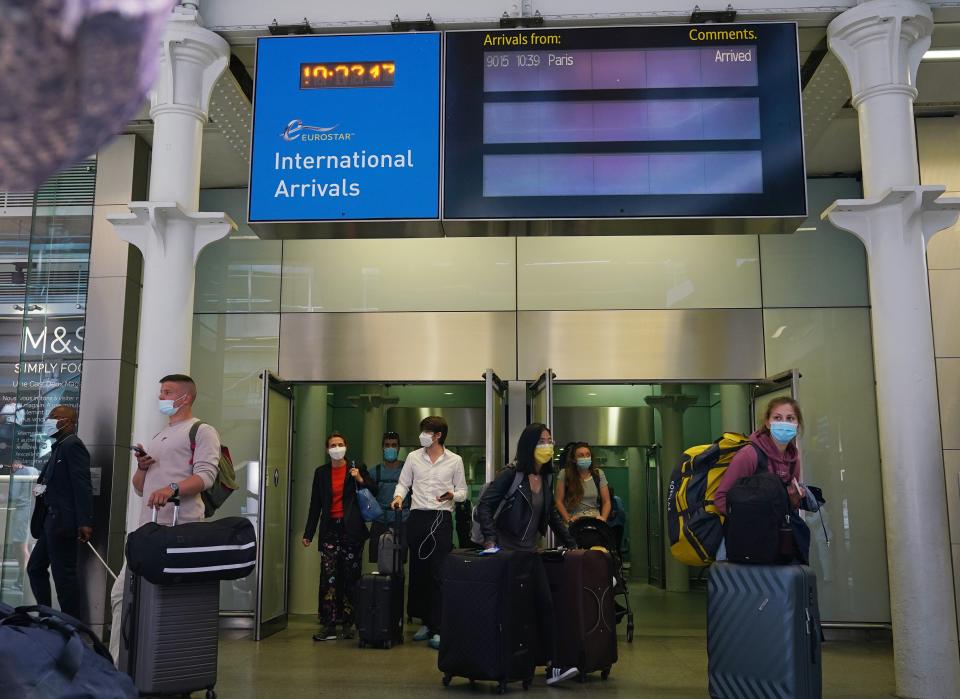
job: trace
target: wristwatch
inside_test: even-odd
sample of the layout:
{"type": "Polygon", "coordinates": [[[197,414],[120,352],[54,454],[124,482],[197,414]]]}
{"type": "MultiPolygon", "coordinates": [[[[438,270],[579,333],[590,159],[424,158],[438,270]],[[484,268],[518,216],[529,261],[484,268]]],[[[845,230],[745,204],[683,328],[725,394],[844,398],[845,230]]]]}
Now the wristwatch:
{"type": "Polygon", "coordinates": [[[179,493],[179,484],[176,482],[172,482],[167,486],[173,491],[171,497],[177,497],[179,493]]]}

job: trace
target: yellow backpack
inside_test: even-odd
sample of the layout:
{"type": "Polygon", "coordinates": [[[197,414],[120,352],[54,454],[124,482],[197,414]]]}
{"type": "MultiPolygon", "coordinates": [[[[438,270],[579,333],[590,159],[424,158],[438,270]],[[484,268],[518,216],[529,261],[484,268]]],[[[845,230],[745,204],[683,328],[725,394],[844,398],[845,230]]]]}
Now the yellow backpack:
{"type": "Polygon", "coordinates": [[[679,463],[672,472],[667,501],[667,530],[673,557],[682,563],[692,566],[704,566],[713,562],[723,537],[724,516],[714,504],[715,493],[730,462],[739,450],[750,444],[757,451],[759,468],[766,468],[766,455],[743,434],[727,432],[711,444],[694,446],[685,450],[679,463]]]}

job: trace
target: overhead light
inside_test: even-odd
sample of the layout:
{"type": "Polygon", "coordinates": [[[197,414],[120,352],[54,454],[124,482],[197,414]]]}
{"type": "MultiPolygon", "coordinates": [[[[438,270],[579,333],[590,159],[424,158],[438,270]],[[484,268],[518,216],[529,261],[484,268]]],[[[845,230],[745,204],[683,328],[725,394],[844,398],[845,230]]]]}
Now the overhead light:
{"type": "Polygon", "coordinates": [[[927,51],[923,56],[923,60],[960,60],[960,49],[933,49],[927,51]]]}
{"type": "Polygon", "coordinates": [[[797,232],[808,231],[816,231],[817,227],[813,226],[815,227],[804,227],[796,228],[797,232]]]}
{"type": "Polygon", "coordinates": [[[586,395],[593,397],[594,397],[598,395],[599,394],[591,392],[586,395]]]}
{"type": "Polygon", "coordinates": [[[779,339],[787,328],[787,326],[783,325],[776,330],[772,336],[772,339],[779,339]]]}
{"type": "Polygon", "coordinates": [[[449,396],[451,396],[455,394],[452,392],[444,392],[444,395],[449,396]]]}

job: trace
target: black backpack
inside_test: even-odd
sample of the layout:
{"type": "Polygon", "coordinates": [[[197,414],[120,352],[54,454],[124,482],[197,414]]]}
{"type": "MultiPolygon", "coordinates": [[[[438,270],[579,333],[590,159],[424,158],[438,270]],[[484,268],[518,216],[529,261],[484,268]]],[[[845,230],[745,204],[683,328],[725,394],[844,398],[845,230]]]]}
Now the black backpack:
{"type": "Polygon", "coordinates": [[[0,602],[0,697],[97,697],[101,699],[137,699],[138,693],[130,676],[117,670],[108,651],[91,629],[75,618],[45,606],[23,606],[16,609],[0,602]]]}
{"type": "Polygon", "coordinates": [[[795,550],[788,494],[785,486],[779,477],[766,469],[766,465],[762,464],[763,471],[759,470],[753,475],[739,478],[727,494],[727,516],[725,524],[725,536],[727,559],[734,562],[762,564],[788,563],[794,559],[795,550]]]}

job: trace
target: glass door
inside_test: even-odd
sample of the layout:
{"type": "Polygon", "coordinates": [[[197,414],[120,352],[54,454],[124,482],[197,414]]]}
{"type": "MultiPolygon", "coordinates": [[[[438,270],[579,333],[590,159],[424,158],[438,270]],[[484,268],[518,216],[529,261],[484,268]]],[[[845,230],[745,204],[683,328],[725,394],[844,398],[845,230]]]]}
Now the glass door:
{"type": "Polygon", "coordinates": [[[660,464],[660,446],[655,444],[645,449],[646,463],[644,468],[645,476],[645,493],[647,501],[647,548],[648,584],[664,589],[666,585],[665,572],[665,545],[663,539],[663,518],[662,480],[660,464]]]}
{"type": "Polygon", "coordinates": [[[508,461],[505,430],[506,423],[505,419],[507,384],[500,379],[492,369],[488,369],[484,374],[485,386],[485,482],[489,483],[508,461]]]}
{"type": "MultiPolygon", "coordinates": [[[[554,400],[553,383],[556,376],[551,369],[546,369],[534,383],[530,385],[528,392],[530,423],[542,423],[552,430],[554,425],[554,400]]],[[[544,541],[547,548],[554,548],[556,543],[553,531],[549,527],[544,541]]],[[[558,444],[556,448],[559,454],[560,447],[558,444]]]]}
{"type": "Polygon", "coordinates": [[[290,478],[291,474],[293,393],[291,387],[267,370],[263,372],[263,405],[261,429],[258,537],[257,591],[255,621],[255,640],[260,640],[286,627],[288,610],[287,578],[288,574],[290,478]]]}
{"type": "Polygon", "coordinates": [[[801,376],[798,369],[793,369],[763,380],[763,382],[753,385],[751,391],[750,415],[754,418],[754,425],[759,425],[763,419],[767,404],[774,398],[785,396],[798,400],[798,386],[801,376]]]}
{"type": "Polygon", "coordinates": [[[553,413],[554,403],[553,384],[556,376],[551,369],[546,369],[534,383],[529,386],[530,419],[532,423],[540,422],[552,429],[553,425],[553,413]]]}

